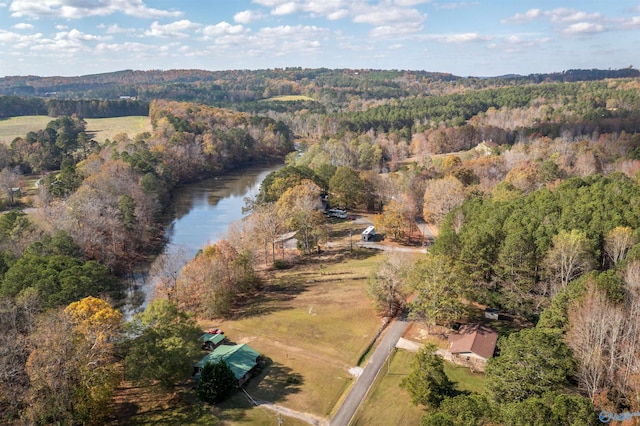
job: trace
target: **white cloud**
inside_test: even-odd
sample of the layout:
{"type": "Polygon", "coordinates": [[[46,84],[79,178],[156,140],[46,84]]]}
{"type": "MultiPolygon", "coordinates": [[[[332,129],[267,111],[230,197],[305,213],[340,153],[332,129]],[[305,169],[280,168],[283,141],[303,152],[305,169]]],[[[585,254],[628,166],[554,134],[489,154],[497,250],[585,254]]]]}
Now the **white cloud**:
{"type": "Polygon", "coordinates": [[[477,6],[479,4],[476,0],[476,2],[469,2],[463,1],[461,2],[445,3],[441,3],[437,2],[432,4],[433,6],[436,10],[450,10],[469,7],[473,6],[477,6]]]}
{"type": "Polygon", "coordinates": [[[290,1],[289,2],[279,5],[272,10],[271,13],[273,15],[288,15],[293,14],[301,10],[299,6],[296,2],[290,1]]]}
{"type": "Polygon", "coordinates": [[[640,28],[640,16],[635,16],[630,18],[617,20],[613,22],[614,26],[615,29],[622,30],[636,29],[640,28]]]}
{"type": "Polygon", "coordinates": [[[32,0],[13,0],[10,5],[9,9],[14,17],[30,17],[34,18],[45,17],[61,17],[71,19],[78,19],[90,16],[107,16],[116,13],[121,13],[142,18],[147,18],[170,17],[180,16],[181,12],[175,11],[163,10],[147,7],[142,0],[40,0],[36,1],[32,0]]]}
{"type": "Polygon", "coordinates": [[[598,12],[589,14],[585,12],[567,8],[559,8],[544,13],[549,16],[551,22],[558,23],[581,22],[601,19],[602,15],[598,12]]]}
{"type": "Polygon", "coordinates": [[[469,33],[440,34],[431,34],[421,37],[422,39],[440,42],[443,43],[459,44],[468,43],[491,41],[493,37],[486,35],[484,35],[473,32],[469,33]]]}
{"type": "Polygon", "coordinates": [[[11,44],[13,48],[18,49],[22,49],[35,42],[36,42],[42,38],[42,34],[40,33],[28,35],[25,35],[13,32],[2,30],[0,30],[0,43],[6,43],[11,44]]]}
{"type": "Polygon", "coordinates": [[[506,23],[511,24],[521,24],[526,23],[532,21],[541,16],[541,9],[531,9],[524,13],[517,13],[513,16],[501,20],[500,22],[504,24],[506,23]]]}
{"type": "Polygon", "coordinates": [[[55,28],[56,30],[61,31],[67,30],[69,28],[68,26],[59,24],[60,25],[56,25],[55,28]]]}
{"type": "Polygon", "coordinates": [[[203,28],[202,31],[203,34],[208,37],[224,35],[230,35],[239,34],[243,33],[247,31],[242,25],[232,25],[226,22],[221,22],[215,25],[210,25],[203,28]]]}
{"type": "Polygon", "coordinates": [[[350,9],[357,9],[358,5],[352,1],[344,0],[308,0],[301,5],[303,11],[311,13],[312,16],[323,16],[330,20],[337,20],[346,18],[351,14],[350,9]]]}
{"type": "Polygon", "coordinates": [[[431,3],[431,0],[394,0],[394,4],[398,6],[405,7],[412,7],[421,4],[431,3]]]}
{"type": "Polygon", "coordinates": [[[95,48],[96,53],[103,54],[123,53],[130,56],[134,55],[138,56],[142,54],[146,54],[151,51],[155,51],[155,47],[153,50],[149,45],[133,42],[126,42],[124,43],[98,43],[95,48]]]}
{"type": "Polygon", "coordinates": [[[198,29],[202,25],[186,20],[180,20],[169,24],[162,25],[156,21],[152,23],[149,30],[145,31],[144,35],[148,36],[168,38],[181,38],[188,37],[187,31],[198,29]]]}
{"type": "Polygon", "coordinates": [[[264,19],[264,15],[258,11],[246,10],[236,13],[234,16],[234,21],[237,23],[246,25],[260,20],[264,19]]]}
{"type": "Polygon", "coordinates": [[[353,22],[358,23],[366,23],[378,26],[393,24],[414,25],[423,23],[425,19],[425,15],[414,9],[408,9],[392,7],[393,8],[380,7],[376,6],[364,11],[353,18],[353,22]]]}
{"type": "Polygon", "coordinates": [[[564,33],[571,34],[582,34],[597,33],[605,31],[604,25],[587,22],[579,22],[581,23],[576,23],[569,26],[563,30],[564,33]]]}
{"type": "Polygon", "coordinates": [[[32,24],[24,23],[19,23],[14,25],[13,24],[12,28],[20,30],[27,30],[34,29],[34,27],[32,24]]]}
{"type": "Polygon", "coordinates": [[[61,40],[84,41],[93,41],[108,40],[110,37],[104,37],[87,34],[80,31],[76,29],[73,29],[67,32],[60,32],[55,35],[55,40],[61,40]]]}
{"type": "Polygon", "coordinates": [[[136,30],[134,29],[127,29],[120,27],[117,23],[108,26],[102,25],[97,27],[101,28],[105,28],[105,32],[108,34],[121,34],[128,33],[132,34],[136,32],[136,30]]]}

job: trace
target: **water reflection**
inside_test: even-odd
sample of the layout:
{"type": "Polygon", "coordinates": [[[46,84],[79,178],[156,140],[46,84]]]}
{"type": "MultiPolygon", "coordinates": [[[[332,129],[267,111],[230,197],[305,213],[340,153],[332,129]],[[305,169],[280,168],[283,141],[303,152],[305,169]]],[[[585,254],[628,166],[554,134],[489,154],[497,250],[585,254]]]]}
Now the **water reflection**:
{"type": "MultiPolygon", "coordinates": [[[[245,205],[245,198],[257,195],[261,183],[268,174],[282,167],[282,163],[247,167],[230,172],[222,176],[187,185],[176,190],[171,206],[167,209],[166,218],[170,225],[166,228],[165,237],[167,242],[162,255],[157,258],[156,262],[165,262],[167,257],[180,258],[180,265],[172,265],[170,273],[175,273],[205,245],[219,240],[225,233],[232,222],[240,220],[243,216],[242,210],[245,205]]],[[[135,272],[130,298],[129,315],[143,308],[149,298],[153,294],[157,278],[149,271],[159,271],[166,274],[160,267],[149,265],[135,272]]]]}

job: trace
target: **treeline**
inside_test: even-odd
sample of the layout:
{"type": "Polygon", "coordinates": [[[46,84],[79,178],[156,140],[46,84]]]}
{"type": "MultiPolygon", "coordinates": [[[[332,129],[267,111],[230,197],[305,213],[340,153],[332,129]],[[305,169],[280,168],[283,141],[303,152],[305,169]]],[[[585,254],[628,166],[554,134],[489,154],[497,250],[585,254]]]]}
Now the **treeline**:
{"type": "Polygon", "coordinates": [[[16,116],[39,115],[45,115],[48,113],[45,101],[40,98],[32,98],[12,95],[10,96],[0,96],[0,118],[7,118],[16,116]]]}
{"type": "Polygon", "coordinates": [[[47,115],[55,117],[58,116],[70,116],[74,115],[81,118],[102,118],[126,116],[147,116],[149,112],[149,103],[131,99],[109,100],[62,100],[50,99],[46,101],[47,111],[47,115]]]}
{"type": "MultiPolygon", "coordinates": [[[[609,118],[624,119],[633,114],[640,108],[640,96],[637,87],[628,87],[620,82],[613,84],[601,82],[583,83],[549,84],[479,90],[467,93],[411,99],[370,108],[364,111],[345,114],[340,123],[340,128],[346,131],[362,133],[372,130],[382,133],[395,132],[407,136],[425,129],[442,126],[449,127],[461,126],[474,117],[493,109],[523,109],[539,105],[546,105],[544,116],[538,117],[537,124],[563,122],[568,120],[577,121],[603,120],[609,118]]],[[[631,119],[629,131],[637,131],[631,119]]]]}
{"type": "Polygon", "coordinates": [[[128,70],[118,72],[75,77],[53,77],[15,76],[0,78],[0,94],[47,97],[58,99],[85,99],[114,100],[124,96],[131,96],[147,102],[157,98],[203,103],[213,106],[228,107],[233,103],[237,104],[286,95],[304,95],[314,98],[328,108],[342,110],[354,102],[384,101],[409,97],[450,94],[485,88],[524,86],[538,83],[589,81],[616,78],[632,78],[639,75],[638,71],[632,68],[617,70],[571,70],[559,73],[483,78],[474,77],[464,78],[445,73],[399,70],[284,68],[286,69],[258,70],[205,71],[201,70],[136,71],[128,70]]]}
{"type": "Polygon", "coordinates": [[[101,118],[127,116],[147,116],[149,111],[149,103],[131,99],[105,100],[65,100],[34,98],[9,95],[11,96],[0,96],[0,118],[31,115],[47,115],[51,117],[74,116],[81,118],[101,118]]]}

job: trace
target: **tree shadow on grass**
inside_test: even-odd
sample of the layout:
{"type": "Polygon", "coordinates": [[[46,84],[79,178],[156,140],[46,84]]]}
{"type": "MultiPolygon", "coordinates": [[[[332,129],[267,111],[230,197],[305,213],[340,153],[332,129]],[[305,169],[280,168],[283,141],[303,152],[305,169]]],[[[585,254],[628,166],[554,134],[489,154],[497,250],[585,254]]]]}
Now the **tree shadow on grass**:
{"type": "Polygon", "coordinates": [[[286,302],[290,301],[307,290],[308,284],[302,279],[298,277],[285,277],[273,283],[264,286],[260,292],[251,294],[241,299],[231,314],[231,318],[235,320],[242,319],[263,315],[293,308],[291,306],[287,306],[286,302]]]}
{"type": "Polygon", "coordinates": [[[277,402],[283,400],[287,395],[300,392],[302,386],[304,382],[303,376],[287,366],[264,357],[264,365],[257,375],[251,379],[246,387],[247,392],[255,398],[262,400],[273,402],[277,402]]]}
{"type": "Polygon", "coordinates": [[[105,420],[105,424],[114,426],[119,425],[173,425],[196,424],[218,424],[214,415],[201,404],[195,393],[192,381],[187,380],[183,383],[177,385],[173,392],[163,391],[154,386],[144,387],[129,386],[120,388],[117,400],[109,417],[105,420]]]}

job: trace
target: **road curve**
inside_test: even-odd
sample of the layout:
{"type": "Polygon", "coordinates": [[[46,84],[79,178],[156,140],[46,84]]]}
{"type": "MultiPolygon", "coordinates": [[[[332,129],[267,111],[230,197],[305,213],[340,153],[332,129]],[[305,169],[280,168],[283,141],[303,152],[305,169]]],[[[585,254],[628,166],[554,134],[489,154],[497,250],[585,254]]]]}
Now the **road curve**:
{"type": "Polygon", "coordinates": [[[388,328],[374,352],[371,356],[362,373],[357,379],[356,383],[352,387],[348,395],[330,423],[331,426],[348,426],[350,423],[356,411],[364,399],[373,382],[381,369],[385,361],[403,333],[408,325],[408,320],[404,319],[396,319],[388,328]]]}

